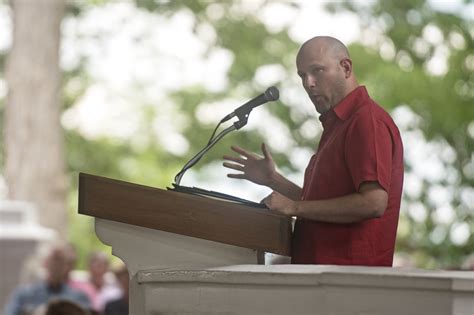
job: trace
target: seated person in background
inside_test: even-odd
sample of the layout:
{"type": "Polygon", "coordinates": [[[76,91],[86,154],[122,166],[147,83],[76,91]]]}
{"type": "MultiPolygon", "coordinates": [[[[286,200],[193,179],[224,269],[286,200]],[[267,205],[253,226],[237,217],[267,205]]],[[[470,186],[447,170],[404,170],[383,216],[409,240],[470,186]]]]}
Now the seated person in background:
{"type": "Polygon", "coordinates": [[[77,304],[71,301],[58,299],[59,300],[52,300],[46,305],[44,305],[33,313],[33,315],[90,315],[90,313],[82,308],[77,304]]]}
{"type": "Polygon", "coordinates": [[[122,297],[116,300],[110,302],[106,304],[105,308],[104,315],[128,315],[129,307],[129,274],[127,269],[124,264],[115,271],[115,275],[117,279],[122,290],[122,297]]]}
{"type": "Polygon", "coordinates": [[[62,244],[55,244],[50,249],[44,262],[44,266],[46,270],[46,275],[45,279],[31,286],[19,288],[13,294],[3,313],[5,315],[23,315],[30,314],[38,307],[49,302],[50,300],[55,299],[69,300],[76,303],[85,309],[90,309],[90,303],[88,297],[83,293],[70,287],[66,282],[70,270],[68,258],[67,247],[62,244]]]}
{"type": "Polygon", "coordinates": [[[73,280],[69,280],[70,286],[83,292],[89,297],[92,305],[92,310],[98,313],[102,313],[107,302],[119,298],[121,295],[121,291],[117,284],[110,279],[107,279],[107,273],[109,270],[109,260],[107,255],[102,252],[93,252],[89,255],[88,264],[89,279],[87,281],[73,280]]]}

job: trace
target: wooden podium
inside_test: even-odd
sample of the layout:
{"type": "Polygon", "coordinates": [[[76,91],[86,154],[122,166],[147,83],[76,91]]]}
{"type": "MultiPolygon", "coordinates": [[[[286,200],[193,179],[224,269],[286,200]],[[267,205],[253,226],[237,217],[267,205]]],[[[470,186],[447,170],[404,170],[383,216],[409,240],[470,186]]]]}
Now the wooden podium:
{"type": "Polygon", "coordinates": [[[144,296],[148,294],[142,285],[143,281],[138,279],[137,274],[152,270],[180,271],[236,265],[260,263],[258,252],[269,252],[286,256],[290,256],[291,224],[290,218],[270,212],[269,210],[247,206],[242,204],[144,186],[82,173],[79,176],[79,213],[94,217],[96,234],[103,243],[112,246],[112,253],[124,261],[130,273],[130,314],[144,314],[144,296]]]}
{"type": "Polygon", "coordinates": [[[222,243],[255,250],[259,250],[288,256],[290,252],[291,222],[287,217],[259,208],[251,207],[236,203],[144,186],[81,173],[79,177],[79,213],[99,218],[188,236],[222,243]]]}

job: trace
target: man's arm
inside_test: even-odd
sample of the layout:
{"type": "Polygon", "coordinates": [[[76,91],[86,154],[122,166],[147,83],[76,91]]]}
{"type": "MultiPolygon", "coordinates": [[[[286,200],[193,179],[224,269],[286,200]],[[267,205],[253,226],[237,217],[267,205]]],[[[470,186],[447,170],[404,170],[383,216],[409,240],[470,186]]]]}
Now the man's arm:
{"type": "Polygon", "coordinates": [[[302,192],[302,188],[297,185],[281,175],[281,174],[275,172],[275,174],[272,179],[270,184],[268,187],[295,201],[300,200],[302,192]]]}
{"type": "Polygon", "coordinates": [[[388,198],[387,192],[376,182],[363,182],[358,192],[337,198],[313,201],[294,201],[276,192],[274,192],[261,201],[266,204],[270,209],[288,216],[294,216],[316,221],[334,223],[353,223],[368,219],[377,218],[382,216],[387,206],[388,198]]]}
{"type": "Polygon", "coordinates": [[[227,176],[231,178],[244,179],[248,180],[254,183],[268,187],[292,200],[300,200],[302,189],[297,185],[287,179],[277,172],[275,164],[271,155],[263,142],[261,148],[264,156],[262,157],[236,146],[230,148],[241,156],[237,157],[224,155],[224,160],[230,161],[232,162],[224,162],[222,166],[242,172],[235,174],[228,174],[227,176]]]}

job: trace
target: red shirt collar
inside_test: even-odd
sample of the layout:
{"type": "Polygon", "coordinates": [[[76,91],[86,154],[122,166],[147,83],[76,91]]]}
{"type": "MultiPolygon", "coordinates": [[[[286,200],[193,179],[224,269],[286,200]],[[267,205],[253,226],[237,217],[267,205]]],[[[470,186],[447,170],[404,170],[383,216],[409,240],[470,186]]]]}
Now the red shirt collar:
{"type": "Polygon", "coordinates": [[[331,120],[336,117],[341,120],[345,120],[349,118],[355,111],[358,108],[369,98],[369,96],[365,86],[358,86],[341,100],[340,102],[328,111],[320,116],[319,118],[323,125],[325,124],[327,120],[331,120]]]}

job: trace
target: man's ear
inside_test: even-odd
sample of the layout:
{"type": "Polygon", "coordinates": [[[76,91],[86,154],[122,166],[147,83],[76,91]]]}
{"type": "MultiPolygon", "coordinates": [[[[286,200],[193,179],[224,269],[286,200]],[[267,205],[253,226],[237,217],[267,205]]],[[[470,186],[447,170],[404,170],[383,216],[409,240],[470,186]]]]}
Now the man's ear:
{"type": "Polygon", "coordinates": [[[340,61],[340,64],[345,74],[345,78],[349,78],[351,76],[352,72],[352,63],[351,59],[347,58],[345,58],[340,61]]]}

